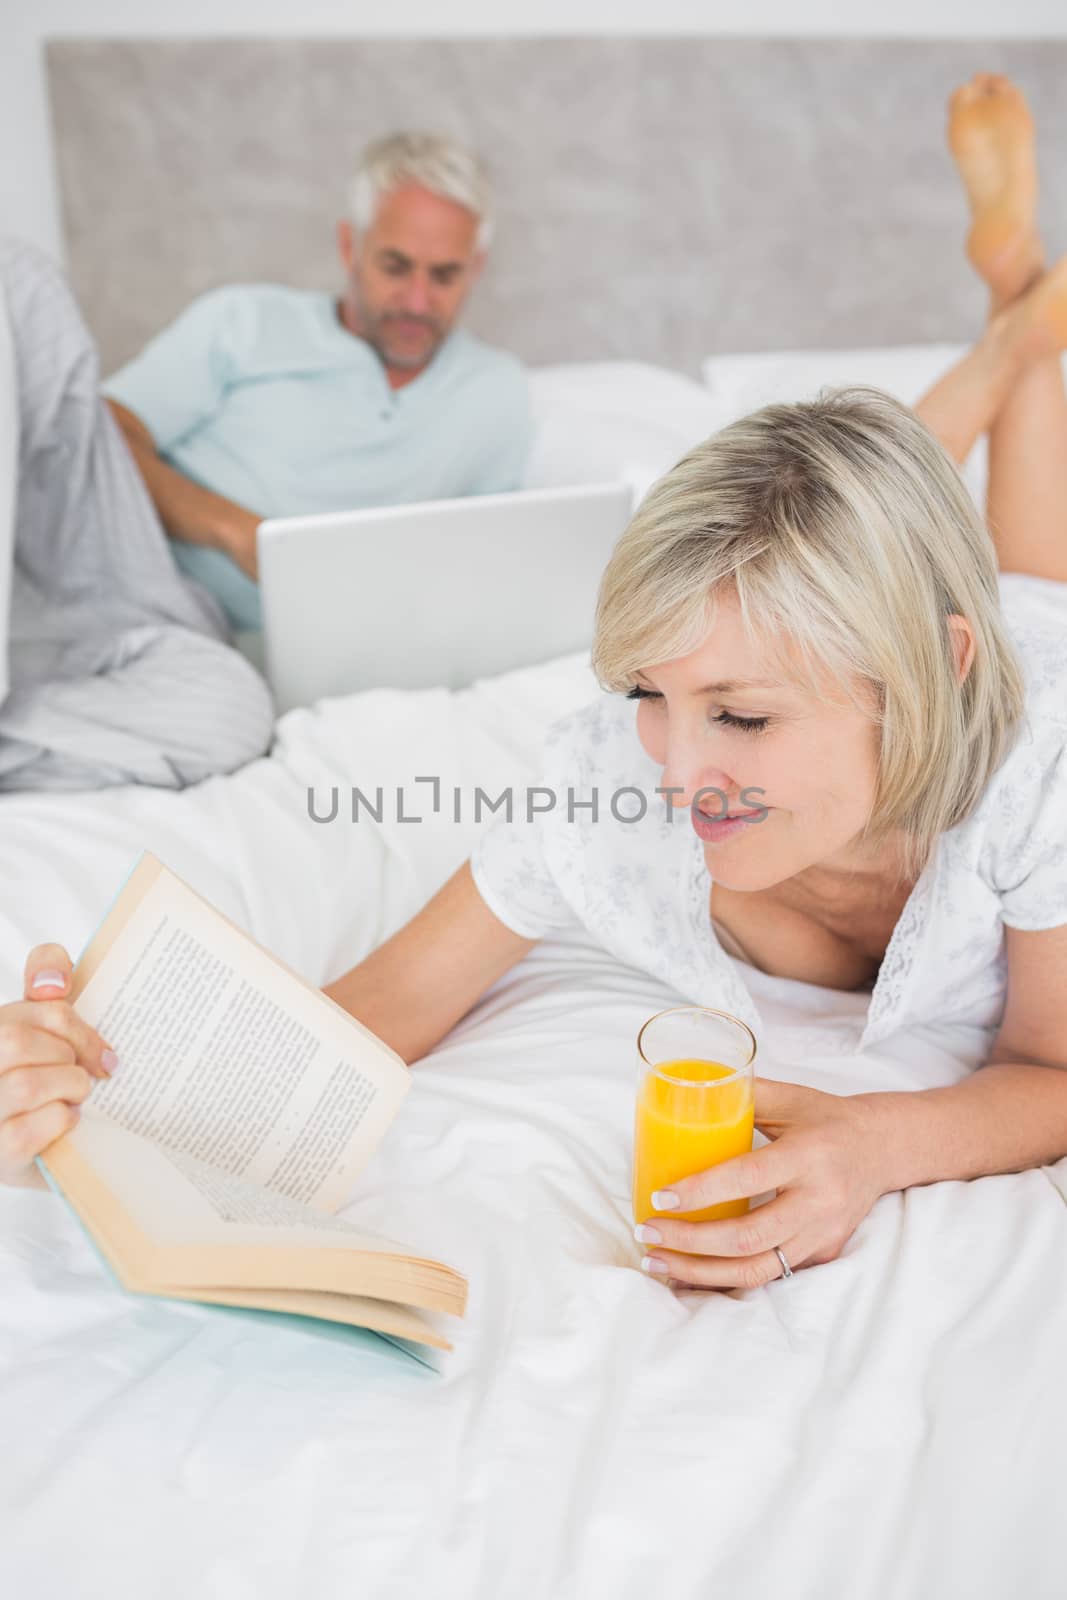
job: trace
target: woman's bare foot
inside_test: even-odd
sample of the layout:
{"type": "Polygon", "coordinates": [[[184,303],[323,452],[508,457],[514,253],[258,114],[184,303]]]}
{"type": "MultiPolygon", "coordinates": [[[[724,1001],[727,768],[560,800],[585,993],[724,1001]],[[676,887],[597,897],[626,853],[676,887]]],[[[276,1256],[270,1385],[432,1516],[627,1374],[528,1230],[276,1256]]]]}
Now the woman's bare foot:
{"type": "Polygon", "coordinates": [[[1067,256],[1065,256],[1028,291],[995,318],[989,331],[996,331],[1022,364],[1067,350],[1067,256]]]}
{"type": "Polygon", "coordinates": [[[1032,119],[1023,93],[1006,76],[980,73],[953,93],[949,105],[948,141],[968,193],[973,218],[966,251],[974,267],[991,287],[996,305],[1005,305],[1028,286],[1042,270],[1044,258],[1036,223],[1037,180],[1032,119]]]}

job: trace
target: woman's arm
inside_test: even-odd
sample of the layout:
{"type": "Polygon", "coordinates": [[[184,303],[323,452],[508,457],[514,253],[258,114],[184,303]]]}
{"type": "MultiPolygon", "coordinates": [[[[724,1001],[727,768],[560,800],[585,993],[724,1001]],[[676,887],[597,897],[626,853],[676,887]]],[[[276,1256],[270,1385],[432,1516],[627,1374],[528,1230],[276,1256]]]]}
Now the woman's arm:
{"type": "Polygon", "coordinates": [[[681,1181],[652,1197],[657,1213],[638,1227],[637,1238],[657,1248],[645,1258],[646,1270],[688,1283],[718,1288],[757,1287],[783,1274],[776,1247],[792,1268],[833,1261],[881,1194],[941,1180],[962,1180],[1041,1166],[1067,1155],[1067,1022],[1061,998],[1067,989],[1067,927],[1037,933],[1007,929],[1008,996],[1004,1019],[988,1064],[954,1087],[838,1096],[794,1085],[756,1080],[756,1124],[772,1143],[681,1181]],[[697,1223],[670,1220],[671,1210],[684,1212],[776,1189],[776,1199],[736,1219],[697,1223]]]}
{"type": "Polygon", "coordinates": [[[884,1193],[917,1184],[1024,1170],[1056,1161],[1067,1154],[1067,1014],[1062,997],[1067,993],[1067,926],[1035,933],[1007,928],[1008,986],[1005,1015],[988,1064],[955,1086],[903,1094],[863,1095],[875,1118],[885,1165],[881,1181],[884,1193]]]}
{"type": "Polygon", "coordinates": [[[471,1008],[486,990],[529,951],[537,941],[518,936],[491,912],[477,890],[468,864],[464,864],[431,900],[421,912],[357,966],[325,988],[324,992],[393,1048],[409,1064],[426,1054],[471,1008]]]}

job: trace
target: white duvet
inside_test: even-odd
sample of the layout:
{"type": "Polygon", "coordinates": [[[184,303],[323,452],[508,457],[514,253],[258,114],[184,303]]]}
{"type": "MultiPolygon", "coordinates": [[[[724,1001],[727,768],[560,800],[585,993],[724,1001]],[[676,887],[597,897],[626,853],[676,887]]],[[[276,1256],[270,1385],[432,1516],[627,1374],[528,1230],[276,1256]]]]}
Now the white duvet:
{"type": "MultiPolygon", "coordinates": [[[[884,1197],[838,1260],[749,1294],[675,1294],[638,1271],[628,1200],[634,1037],[641,1019],[677,997],[574,936],[540,945],[421,1066],[401,1116],[345,1213],[457,1264],[471,1278],[471,1309],[441,1374],[197,1307],[125,1297],[109,1284],[78,1226],[51,1195],[0,1191],[0,1594],[21,1600],[245,1600],[280,1597],[493,1600],[711,1600],[1064,1600],[1067,1562],[1057,1530],[1067,1422],[1067,1218],[1065,1166],[884,1197]]],[[[317,824],[307,817],[307,786],[325,806],[331,786],[372,790],[438,774],[445,795],[534,777],[544,724],[595,692],[587,668],[573,659],[452,694],[373,692],[289,715],[271,758],[182,794],[143,790],[0,800],[0,978],[5,999],[18,994],[26,947],[48,937],[79,950],[141,848],[148,847],[293,966],[318,983],[336,975],[406,918],[468,853],[473,824],[372,822],[317,824]]],[[[939,1042],[906,1039],[891,1057],[841,1054],[829,1037],[852,1025],[856,998],[762,980],[762,1072],[837,1090],[950,1082],[964,1070],[939,1042]]]]}

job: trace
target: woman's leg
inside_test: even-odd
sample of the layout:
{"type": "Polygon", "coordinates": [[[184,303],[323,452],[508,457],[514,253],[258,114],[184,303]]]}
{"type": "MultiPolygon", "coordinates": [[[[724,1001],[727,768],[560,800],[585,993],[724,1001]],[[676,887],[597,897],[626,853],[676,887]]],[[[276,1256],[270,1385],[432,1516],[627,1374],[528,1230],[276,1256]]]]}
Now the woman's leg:
{"type": "Polygon", "coordinates": [[[980,437],[992,429],[999,415],[1030,364],[1023,344],[1001,320],[993,319],[979,342],[928,391],[914,407],[916,412],[957,463],[963,464],[980,437]]]}
{"type": "Polygon", "coordinates": [[[987,517],[1002,571],[1023,572],[1067,582],[1067,399],[1059,354],[1033,362],[1025,371],[1007,397],[990,430],[987,517]]]}
{"type": "MultiPolygon", "coordinates": [[[[1067,401],[1064,396],[1059,352],[1067,346],[1067,258],[1063,259],[1028,291],[992,316],[980,341],[925,394],[914,409],[957,462],[963,462],[982,433],[991,433],[991,480],[993,476],[993,441],[996,436],[998,467],[1009,456],[1009,473],[1013,473],[1012,455],[1020,450],[1021,436],[1028,426],[1045,446],[1039,472],[1049,471],[1057,483],[1067,462],[1067,401]]],[[[999,491],[1001,509],[1010,477],[1004,473],[1002,484],[990,485],[990,506],[999,491]]]]}
{"type": "Polygon", "coordinates": [[[1037,182],[1032,120],[1022,93],[1004,77],[983,73],[955,93],[950,103],[949,142],[966,187],[973,215],[967,255],[991,289],[991,322],[980,344],[922,400],[917,410],[958,461],[963,460],[982,431],[990,432],[987,516],[1002,570],[1027,572],[1067,582],[1067,403],[1060,352],[1067,343],[1067,279],[1063,263],[1042,282],[1044,253],[1036,225],[1037,182]]]}
{"type": "Polygon", "coordinates": [[[1031,117],[1024,98],[1004,77],[981,73],[950,96],[947,140],[967,193],[972,219],[966,250],[971,263],[991,288],[990,326],[980,343],[925,396],[916,409],[958,462],[962,462],[980,436],[990,430],[1025,370],[994,324],[996,315],[1037,282],[1044,270],[1044,254],[1036,227],[1037,180],[1031,117]]]}

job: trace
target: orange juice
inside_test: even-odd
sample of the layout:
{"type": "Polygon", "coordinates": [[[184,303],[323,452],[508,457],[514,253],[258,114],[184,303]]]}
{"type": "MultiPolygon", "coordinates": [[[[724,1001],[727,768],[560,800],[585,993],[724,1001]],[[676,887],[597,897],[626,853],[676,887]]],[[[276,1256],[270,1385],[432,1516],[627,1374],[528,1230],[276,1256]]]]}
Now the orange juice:
{"type": "MultiPolygon", "coordinates": [[[[752,1076],[717,1062],[691,1058],[661,1062],[646,1071],[637,1097],[633,1192],[634,1220],[639,1223],[656,1219],[650,1194],[752,1148],[754,1100],[752,1076]],[[730,1079],[734,1081],[715,1087],[720,1080],[730,1079]]],[[[665,1216],[701,1221],[742,1215],[750,1205],[746,1198],[724,1202],[694,1211],[661,1213],[665,1216]]]]}

